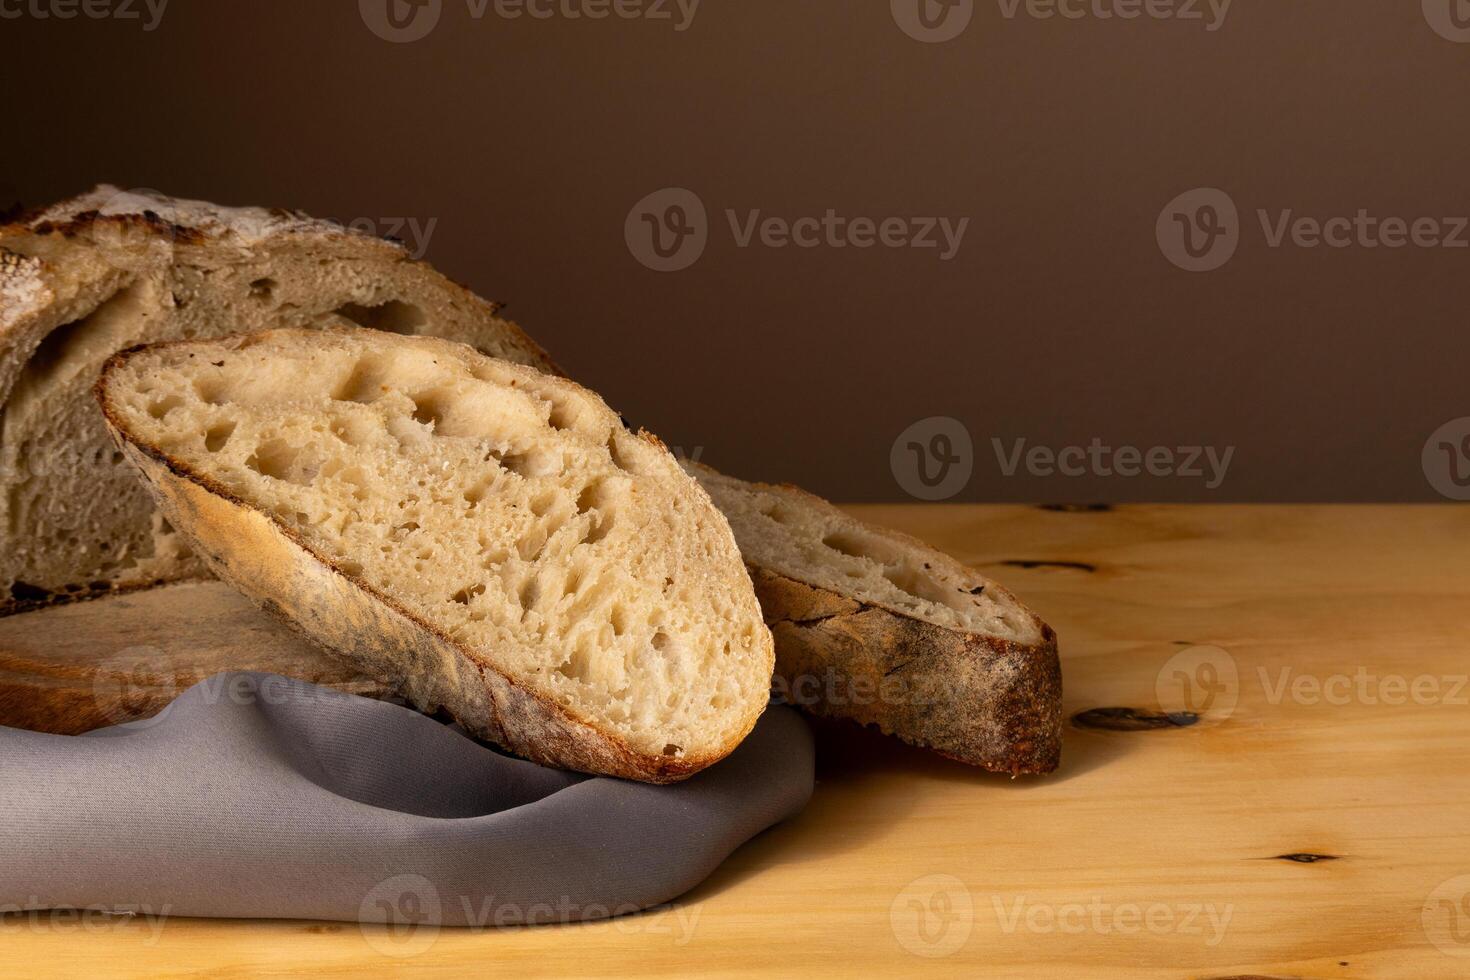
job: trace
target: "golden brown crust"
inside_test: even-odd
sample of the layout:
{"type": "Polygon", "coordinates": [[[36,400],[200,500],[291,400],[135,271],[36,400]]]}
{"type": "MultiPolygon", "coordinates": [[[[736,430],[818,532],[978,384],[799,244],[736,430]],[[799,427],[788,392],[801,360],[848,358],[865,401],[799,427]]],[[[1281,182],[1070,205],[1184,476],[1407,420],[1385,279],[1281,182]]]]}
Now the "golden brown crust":
{"type": "Polygon", "coordinates": [[[107,392],[110,375],[132,352],[123,351],[109,359],[94,389],[109,430],[130,461],[145,474],[149,488],[169,521],[192,538],[213,573],[264,608],[394,688],[423,712],[445,709],[469,731],[537,763],[655,783],[676,783],[724,757],[740,743],[754,722],[717,751],[705,756],[652,756],[636,751],[617,735],[600,730],[564,706],[522,686],[473,651],[315,551],[275,517],[256,510],[226,488],[154,446],[134,440],[122,424],[107,392]]]}
{"type": "Polygon", "coordinates": [[[1029,646],[936,626],[750,565],[752,579],[767,622],[775,638],[779,695],[818,716],[851,719],[962,762],[1013,775],[1047,773],[1059,765],[1062,724],[1062,682],[1055,633],[1042,623],[1043,642],[1029,646]]]}

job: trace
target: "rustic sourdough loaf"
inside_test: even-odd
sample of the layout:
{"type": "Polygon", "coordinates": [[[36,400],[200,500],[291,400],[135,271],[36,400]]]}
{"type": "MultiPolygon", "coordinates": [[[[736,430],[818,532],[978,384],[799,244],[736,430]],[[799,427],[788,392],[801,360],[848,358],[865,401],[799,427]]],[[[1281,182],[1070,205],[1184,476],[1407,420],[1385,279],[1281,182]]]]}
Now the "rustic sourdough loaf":
{"type": "Polygon", "coordinates": [[[127,351],[110,360],[97,385],[98,400],[119,444],[149,479],[169,521],[193,541],[218,575],[427,710],[445,707],[469,729],[537,762],[657,782],[678,780],[728,754],[749,731],[767,702],[773,664],[771,640],[726,520],[656,438],[629,432],[599,397],[574,384],[437,339],[400,337],[373,331],[278,330],[208,342],[180,342],[127,351]]]}
{"type": "Polygon", "coordinates": [[[747,483],[689,461],[684,467],[699,480],[731,524],[776,644],[778,694],[818,715],[852,719],[963,762],[1011,774],[1051,772],[1059,763],[1061,730],[1061,677],[1054,632],[1004,588],[913,538],[859,522],[822,499],[795,488],[747,483]]]}
{"type": "Polygon", "coordinates": [[[552,370],[550,360],[512,323],[497,316],[496,308],[408,255],[402,246],[290,212],[228,208],[105,187],[0,228],[0,615],[51,601],[203,574],[203,567],[160,517],[111,444],[89,390],[109,355],[138,343],[214,336],[269,327],[319,327],[354,323],[403,334],[428,334],[463,341],[496,356],[552,370]]]}

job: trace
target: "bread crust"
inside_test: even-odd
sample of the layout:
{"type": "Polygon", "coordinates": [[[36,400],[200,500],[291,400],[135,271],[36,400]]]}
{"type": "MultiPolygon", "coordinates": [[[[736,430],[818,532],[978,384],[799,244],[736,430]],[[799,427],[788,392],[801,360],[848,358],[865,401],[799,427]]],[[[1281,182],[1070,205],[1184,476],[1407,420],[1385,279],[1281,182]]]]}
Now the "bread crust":
{"type": "MultiPolygon", "coordinates": [[[[93,389],[110,432],[128,459],[144,473],[147,486],[168,520],[194,540],[211,571],[270,613],[401,694],[422,712],[446,711],[469,732],[540,764],[661,784],[677,782],[727,756],[749,734],[760,714],[754,713],[743,730],[716,751],[698,756],[654,756],[639,752],[614,733],[605,732],[562,705],[518,683],[463,644],[317,552],[277,518],[250,506],[227,488],[155,446],[135,440],[124,428],[108,394],[109,374],[132,350],[111,357],[93,389]]],[[[639,436],[656,444],[656,438],[640,431],[639,436]]]]}
{"type": "MultiPolygon", "coordinates": [[[[859,599],[763,566],[746,555],[746,564],[776,648],[777,694],[817,716],[853,720],[961,762],[1012,775],[1047,773],[1059,765],[1063,722],[1061,671],[1055,632],[1005,588],[986,579],[986,594],[1003,596],[1031,620],[1035,642],[1016,642],[927,622],[892,604],[859,599]]],[[[704,479],[792,497],[816,510],[839,513],[832,503],[795,485],[741,482],[704,464],[685,462],[685,469],[704,479]]],[[[964,573],[970,571],[915,537],[894,530],[863,525],[897,545],[930,557],[925,565],[945,563],[964,573]]]]}
{"type": "MultiPolygon", "coordinates": [[[[30,301],[32,297],[48,295],[48,262],[22,256],[2,247],[31,236],[91,240],[110,232],[131,234],[139,252],[153,244],[185,249],[209,247],[255,249],[291,239],[313,239],[322,246],[348,245],[431,273],[455,290],[457,300],[489,316],[497,316],[504,305],[478,296],[462,284],[438,273],[427,263],[413,258],[404,244],[292,210],[280,208],[233,207],[160,195],[126,192],[105,183],[75,197],[21,214],[0,228],[0,296],[15,300],[16,314],[12,322],[0,308],[0,347],[8,342],[7,334],[22,326],[22,313],[39,311],[41,305],[30,301]]],[[[501,321],[537,368],[547,373],[563,375],[549,354],[513,321],[501,321]]]]}
{"type": "Polygon", "coordinates": [[[1055,632],[1043,623],[1041,644],[1024,645],[938,626],[750,565],[751,578],[776,645],[778,685],[787,699],[817,716],[850,719],[961,762],[1013,775],[1050,773],[1059,765],[1062,722],[1062,683],[1055,632]]]}
{"type": "MultiPolygon", "coordinates": [[[[106,438],[90,404],[78,408],[74,400],[48,389],[32,389],[28,414],[16,408],[25,375],[34,362],[43,371],[65,347],[45,348],[54,337],[73,346],[86,341],[66,338],[65,328],[85,322],[115,298],[137,292],[150,304],[202,307],[184,285],[215,273],[203,295],[224,296],[219,283],[248,269],[268,284],[275,269],[318,260],[335,278],[328,292],[372,309],[379,300],[406,294],[427,297],[426,309],[440,313],[422,329],[561,376],[561,369],[516,323],[499,316],[500,307],[413,258],[402,244],[284,209],[233,208],[104,186],[0,225],[0,414],[9,412],[12,424],[0,446],[0,525],[10,523],[10,532],[0,531],[0,616],[204,575],[202,566],[154,529],[150,538],[141,492],[92,498],[76,493],[77,473],[110,473],[100,461],[86,459],[91,447],[104,448],[106,438]],[[68,552],[47,542],[56,529],[82,540],[81,549],[68,552]],[[31,476],[32,459],[57,467],[55,476],[31,476]],[[33,498],[64,502],[30,512],[33,498]],[[104,557],[96,546],[103,541],[119,550],[104,557]]],[[[119,339],[119,344],[166,338],[142,329],[119,339]]],[[[304,322],[332,311],[293,306],[304,322]]],[[[69,376],[46,384],[71,384],[69,376]]]]}

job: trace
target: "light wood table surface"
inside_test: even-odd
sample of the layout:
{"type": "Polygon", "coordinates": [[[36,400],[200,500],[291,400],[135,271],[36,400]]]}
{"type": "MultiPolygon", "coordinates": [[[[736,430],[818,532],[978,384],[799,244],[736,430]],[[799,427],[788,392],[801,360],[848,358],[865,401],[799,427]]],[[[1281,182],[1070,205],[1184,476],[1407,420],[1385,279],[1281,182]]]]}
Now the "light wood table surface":
{"type": "MultiPolygon", "coordinates": [[[[1108,707],[1136,709],[1136,731],[1067,726],[1062,769],[1051,777],[1014,780],[973,771],[847,725],[818,728],[819,786],[805,813],[742,847],[716,874],[670,909],[596,924],[400,937],[350,924],[186,920],[34,923],[11,915],[0,923],[0,965],[9,976],[360,976],[384,972],[448,977],[840,975],[1405,978],[1470,976],[1470,507],[1447,506],[1126,506],[1100,512],[1066,512],[1019,506],[889,506],[852,508],[858,515],[910,531],[1005,581],[1055,626],[1061,638],[1067,715],[1108,707]],[[1203,716],[1183,726],[1155,716],[1189,696],[1203,716]]],[[[1128,728],[1127,716],[1102,715],[1102,723],[1128,728]]]]}

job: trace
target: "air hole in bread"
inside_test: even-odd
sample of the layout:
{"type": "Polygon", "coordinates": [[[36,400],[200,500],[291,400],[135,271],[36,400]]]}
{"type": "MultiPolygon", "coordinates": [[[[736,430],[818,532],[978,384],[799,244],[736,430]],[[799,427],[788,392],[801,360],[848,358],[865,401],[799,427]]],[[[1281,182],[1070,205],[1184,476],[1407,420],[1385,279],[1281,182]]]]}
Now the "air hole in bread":
{"type": "Polygon", "coordinates": [[[244,463],[248,468],[266,477],[305,486],[313,482],[320,468],[320,462],[311,454],[280,439],[272,439],[258,446],[244,463]]]}
{"type": "Polygon", "coordinates": [[[974,603],[956,590],[942,585],[921,569],[916,568],[907,562],[896,566],[884,566],[883,576],[896,587],[909,595],[965,613],[970,612],[974,603]]]}
{"type": "Polygon", "coordinates": [[[585,640],[579,640],[571,656],[556,666],[556,672],[569,679],[584,682],[589,678],[592,657],[585,640]]]}
{"type": "Polygon", "coordinates": [[[529,563],[538,560],[548,541],[548,534],[546,528],[538,526],[533,528],[517,542],[517,552],[522,560],[529,563]]]}
{"type": "Polygon", "coordinates": [[[622,431],[615,429],[610,432],[607,444],[608,451],[614,465],[623,471],[631,473],[635,472],[629,455],[623,449],[621,440],[628,438],[622,431]]]}
{"type": "Polygon", "coordinates": [[[541,595],[541,583],[539,577],[533,574],[527,577],[522,583],[517,594],[518,600],[523,612],[529,612],[534,608],[541,595]]]}
{"type": "Polygon", "coordinates": [[[264,277],[252,281],[249,286],[249,294],[251,299],[262,302],[271,300],[274,296],[278,283],[274,278],[264,277]]]}
{"type": "MultiPolygon", "coordinates": [[[[790,508],[780,501],[772,501],[762,506],[760,513],[779,524],[788,525],[796,524],[799,519],[798,515],[790,508]]],[[[828,543],[828,547],[834,546],[828,543]]],[[[842,550],[837,548],[833,550],[842,550]]]]}
{"type": "Polygon", "coordinates": [[[605,484],[599,480],[587,484],[580,492],[576,503],[578,515],[584,515],[598,508],[604,499],[605,484]]]}
{"type": "Polygon", "coordinates": [[[414,407],[412,416],[418,423],[437,429],[441,425],[453,395],[449,392],[441,391],[432,391],[412,396],[414,407]]]}
{"type": "Polygon", "coordinates": [[[205,432],[205,449],[211,453],[216,453],[225,448],[234,432],[237,424],[231,420],[226,420],[211,425],[205,432]]]}
{"type": "Polygon", "coordinates": [[[473,508],[483,501],[494,485],[495,481],[493,477],[487,476],[482,478],[465,490],[462,495],[463,499],[473,508]]]}
{"type": "Polygon", "coordinates": [[[607,538],[613,529],[615,522],[613,515],[603,512],[596,512],[593,516],[594,522],[583,539],[586,544],[596,544],[607,538]]]}
{"type": "Polygon", "coordinates": [[[884,564],[897,564],[903,560],[903,554],[895,545],[874,534],[868,534],[852,529],[843,529],[829,534],[823,538],[822,543],[832,550],[849,557],[869,560],[884,564]]]}
{"type": "Polygon", "coordinates": [[[486,590],[485,584],[481,583],[476,583],[462,588],[452,596],[452,601],[464,605],[469,605],[473,599],[483,594],[486,590]]]}
{"type": "Polygon", "coordinates": [[[575,423],[577,416],[577,408],[568,401],[551,401],[551,409],[548,416],[548,422],[555,429],[559,431],[566,431],[572,428],[575,423]]]}
{"type": "Polygon", "coordinates": [[[361,326],[402,335],[411,335],[416,333],[427,323],[428,317],[420,307],[398,300],[391,300],[376,306],[367,306],[351,303],[339,307],[336,313],[361,326]]]}
{"type": "Polygon", "coordinates": [[[561,460],[559,454],[546,450],[536,449],[525,452],[507,455],[499,458],[501,466],[508,471],[524,478],[529,479],[556,475],[561,470],[561,460]]]}
{"type": "Polygon", "coordinates": [[[328,431],[347,446],[358,447],[369,445],[378,428],[372,420],[356,416],[333,418],[328,431]]]}
{"type": "Polygon", "coordinates": [[[530,500],[530,512],[537,517],[543,517],[549,512],[559,499],[560,495],[555,489],[547,489],[539,493],[530,500]]]}
{"type": "Polygon", "coordinates": [[[181,395],[171,394],[150,402],[148,409],[149,414],[156,419],[162,419],[172,410],[183,406],[185,402],[181,395]]]}
{"type": "Polygon", "coordinates": [[[218,378],[201,377],[194,382],[194,390],[201,401],[208,405],[220,405],[227,403],[226,386],[222,380],[218,378]]]}
{"type": "Polygon", "coordinates": [[[333,392],[331,397],[335,400],[363,404],[369,404],[381,397],[387,390],[384,367],[376,357],[366,356],[356,361],[347,377],[333,392]]]}

